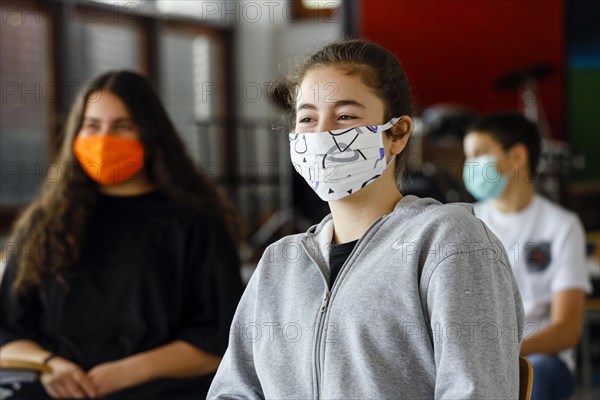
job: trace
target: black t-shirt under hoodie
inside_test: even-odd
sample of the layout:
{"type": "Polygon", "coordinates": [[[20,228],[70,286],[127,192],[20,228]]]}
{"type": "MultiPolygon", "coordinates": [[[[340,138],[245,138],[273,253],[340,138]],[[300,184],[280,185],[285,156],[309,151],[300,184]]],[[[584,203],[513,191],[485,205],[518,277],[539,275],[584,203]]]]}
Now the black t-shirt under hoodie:
{"type": "MultiPolygon", "coordinates": [[[[36,290],[16,300],[9,291],[15,277],[15,263],[10,258],[0,288],[0,345],[18,339],[31,339],[58,355],[72,361],[87,371],[97,365],[149,350],[176,340],[182,340],[216,355],[223,355],[227,346],[231,321],[243,289],[239,269],[240,265],[237,250],[223,223],[219,220],[171,201],[160,190],[143,195],[123,197],[101,195],[88,227],[79,261],[68,270],[68,290],[50,278],[43,283],[45,299],[41,300],[36,290]]],[[[180,379],[160,379],[115,394],[108,398],[129,399],[199,399],[205,397],[213,374],[204,377],[180,379]]],[[[35,385],[25,390],[37,391],[35,385]]],[[[37,382],[37,389],[44,391],[37,382]]]]}
{"type": "Polygon", "coordinates": [[[330,269],[330,287],[332,287],[343,265],[346,261],[354,249],[359,240],[355,240],[350,242],[339,244],[332,244],[330,251],[329,257],[330,269]]]}

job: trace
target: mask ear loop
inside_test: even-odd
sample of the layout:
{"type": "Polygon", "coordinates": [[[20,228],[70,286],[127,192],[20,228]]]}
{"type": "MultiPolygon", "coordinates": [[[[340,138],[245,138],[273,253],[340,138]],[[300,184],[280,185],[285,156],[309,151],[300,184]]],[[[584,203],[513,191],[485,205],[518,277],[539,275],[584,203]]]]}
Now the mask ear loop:
{"type": "Polygon", "coordinates": [[[386,169],[389,167],[389,166],[394,160],[396,156],[396,154],[393,154],[390,159],[386,164],[385,170],[386,169]]]}
{"type": "MultiPolygon", "coordinates": [[[[390,135],[393,137],[402,137],[409,133],[410,132],[405,132],[401,134],[396,134],[392,132],[391,133],[391,128],[396,125],[399,121],[405,125],[407,125],[407,123],[406,122],[401,120],[402,117],[396,117],[391,119],[390,120],[390,121],[382,126],[382,134],[388,132],[386,131],[390,131],[390,135]]],[[[394,160],[397,155],[393,154],[389,161],[386,164],[386,169],[394,160]]]]}
{"type": "Polygon", "coordinates": [[[382,133],[388,130],[394,126],[401,118],[402,117],[395,117],[391,119],[386,123],[382,125],[381,124],[381,129],[382,133]]]}

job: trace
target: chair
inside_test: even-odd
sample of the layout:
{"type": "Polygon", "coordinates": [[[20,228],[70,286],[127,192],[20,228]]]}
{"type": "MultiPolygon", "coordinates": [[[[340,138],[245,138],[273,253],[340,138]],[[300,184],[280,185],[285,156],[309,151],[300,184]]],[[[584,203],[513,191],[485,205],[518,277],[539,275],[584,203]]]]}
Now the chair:
{"type": "Polygon", "coordinates": [[[12,385],[32,382],[38,379],[42,373],[48,373],[52,372],[52,368],[44,364],[34,362],[11,359],[0,359],[0,385],[12,385]]]}
{"type": "Polygon", "coordinates": [[[519,356],[519,400],[530,400],[532,390],[533,376],[533,369],[531,364],[525,357],[519,356]]]}

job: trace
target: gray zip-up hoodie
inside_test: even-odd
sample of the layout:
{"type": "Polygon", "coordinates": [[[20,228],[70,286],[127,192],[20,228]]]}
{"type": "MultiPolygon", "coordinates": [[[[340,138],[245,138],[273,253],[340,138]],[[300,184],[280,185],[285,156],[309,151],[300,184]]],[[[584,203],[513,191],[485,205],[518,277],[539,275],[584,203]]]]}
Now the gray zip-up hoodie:
{"type": "Polygon", "coordinates": [[[229,345],[209,392],[208,399],[415,399],[518,398],[518,360],[523,324],[523,310],[520,296],[503,245],[472,212],[472,206],[464,204],[442,205],[434,200],[405,196],[392,213],[375,221],[359,241],[340,271],[333,285],[329,283],[328,249],[334,231],[331,215],[305,233],[282,238],[266,250],[240,302],[231,328],[229,345]]]}

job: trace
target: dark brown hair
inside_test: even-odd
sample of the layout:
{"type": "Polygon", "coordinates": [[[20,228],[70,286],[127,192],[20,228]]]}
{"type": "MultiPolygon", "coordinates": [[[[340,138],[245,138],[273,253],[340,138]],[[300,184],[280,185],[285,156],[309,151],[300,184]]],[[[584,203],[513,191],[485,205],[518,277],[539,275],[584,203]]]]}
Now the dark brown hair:
{"type": "MultiPolygon", "coordinates": [[[[330,42],[299,63],[288,78],[287,87],[287,100],[290,112],[288,123],[292,124],[295,117],[295,104],[297,93],[303,78],[310,69],[321,66],[338,67],[343,69],[349,75],[358,75],[365,85],[373,89],[375,93],[385,104],[384,123],[393,117],[399,117],[404,115],[411,116],[412,112],[412,107],[410,89],[404,70],[396,57],[384,47],[363,39],[349,39],[330,42]]],[[[404,168],[404,162],[396,162],[396,178],[399,182],[404,168]]]]}
{"type": "Polygon", "coordinates": [[[73,142],[81,127],[86,104],[93,94],[101,90],[110,92],[122,100],[139,129],[140,140],[144,149],[144,167],[149,180],[174,201],[204,213],[218,217],[228,226],[233,237],[238,231],[237,217],[231,205],[212,182],[196,169],[163,106],[147,78],[133,72],[120,71],[106,73],[85,86],[73,105],[67,120],[61,145],[55,164],[62,167],[68,165],[68,173],[64,173],[55,181],[45,181],[38,196],[25,210],[17,221],[9,241],[15,245],[15,261],[19,264],[13,288],[18,294],[27,288],[39,286],[45,277],[52,276],[65,284],[64,273],[78,258],[81,244],[84,239],[87,223],[94,210],[98,193],[97,184],[87,176],[77,161],[72,150],[73,142]]]}
{"type": "Polygon", "coordinates": [[[483,116],[471,124],[466,132],[477,132],[491,135],[494,140],[501,144],[505,151],[518,143],[525,145],[528,151],[528,166],[531,177],[534,177],[536,173],[541,151],[541,137],[537,125],[527,119],[522,113],[515,111],[503,111],[483,116]]]}

